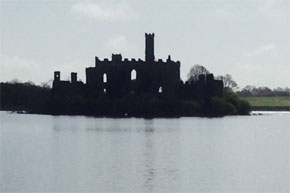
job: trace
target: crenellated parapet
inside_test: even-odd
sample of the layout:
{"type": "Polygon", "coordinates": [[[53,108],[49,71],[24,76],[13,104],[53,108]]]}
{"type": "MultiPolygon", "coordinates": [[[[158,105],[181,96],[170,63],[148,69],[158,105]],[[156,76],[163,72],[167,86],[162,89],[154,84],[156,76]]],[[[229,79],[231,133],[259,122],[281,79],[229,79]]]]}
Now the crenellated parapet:
{"type": "MultiPolygon", "coordinates": [[[[108,65],[113,64],[111,65],[115,64],[114,65],[116,64],[118,65],[129,64],[129,65],[131,64],[133,65],[137,63],[145,63],[145,61],[139,58],[138,59],[132,58],[128,59],[130,58],[122,58],[122,55],[120,54],[112,54],[112,56],[111,60],[107,58],[102,59],[104,60],[99,59],[96,55],[95,60],[95,67],[99,67],[99,65],[103,65],[104,64],[108,65]]],[[[158,59],[161,61],[162,61],[162,59],[158,59]]]]}
{"type": "Polygon", "coordinates": [[[145,33],[145,37],[154,37],[156,35],[153,33],[145,33]]]}
{"type": "Polygon", "coordinates": [[[120,54],[112,54],[112,62],[121,62],[122,60],[122,55],[120,54]]]}
{"type": "Polygon", "coordinates": [[[162,59],[158,59],[157,63],[164,63],[162,59]]]}

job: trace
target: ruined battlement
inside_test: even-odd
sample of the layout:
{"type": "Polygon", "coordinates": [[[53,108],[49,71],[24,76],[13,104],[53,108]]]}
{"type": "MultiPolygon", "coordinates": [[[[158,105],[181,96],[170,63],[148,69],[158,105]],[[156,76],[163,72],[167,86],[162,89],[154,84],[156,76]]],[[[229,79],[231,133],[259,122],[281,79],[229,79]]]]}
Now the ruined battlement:
{"type": "Polygon", "coordinates": [[[153,33],[145,33],[145,37],[150,36],[154,37],[155,34],[153,33]]]}
{"type": "MultiPolygon", "coordinates": [[[[108,62],[112,64],[122,65],[125,64],[132,65],[130,64],[135,64],[136,62],[140,63],[144,63],[147,62],[139,58],[138,59],[132,58],[122,58],[122,55],[120,54],[112,54],[112,55],[111,59],[105,58],[102,60],[97,57],[95,57],[96,59],[96,65],[98,64],[102,64],[106,63],[107,64],[108,62]]],[[[180,65],[180,61],[173,61],[169,56],[169,58],[165,60],[161,59],[156,60],[158,61],[154,61],[151,63],[156,65],[159,64],[163,64],[167,65],[174,64],[180,65]]]]}

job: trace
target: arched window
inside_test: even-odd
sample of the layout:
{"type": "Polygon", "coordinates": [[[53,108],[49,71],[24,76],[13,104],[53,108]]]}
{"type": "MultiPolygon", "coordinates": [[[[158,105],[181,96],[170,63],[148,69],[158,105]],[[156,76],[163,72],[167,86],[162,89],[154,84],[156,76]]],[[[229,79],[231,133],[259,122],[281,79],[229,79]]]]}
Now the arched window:
{"type": "Polygon", "coordinates": [[[137,76],[137,73],[135,69],[134,68],[131,72],[131,80],[136,80],[137,76]]]}
{"type": "Polygon", "coordinates": [[[105,72],[103,75],[103,83],[107,83],[107,74],[105,72]]]}
{"type": "Polygon", "coordinates": [[[159,88],[158,92],[161,93],[162,93],[162,87],[159,87],[159,88]]]}

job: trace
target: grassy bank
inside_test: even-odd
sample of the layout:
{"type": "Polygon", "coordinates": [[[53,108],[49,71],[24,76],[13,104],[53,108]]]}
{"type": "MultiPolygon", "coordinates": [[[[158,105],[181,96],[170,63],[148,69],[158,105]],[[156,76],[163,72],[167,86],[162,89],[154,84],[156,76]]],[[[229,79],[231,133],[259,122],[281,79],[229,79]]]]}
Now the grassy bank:
{"type": "Polygon", "coordinates": [[[290,97],[243,97],[243,99],[247,100],[251,105],[252,106],[252,110],[290,110],[290,97]]]}

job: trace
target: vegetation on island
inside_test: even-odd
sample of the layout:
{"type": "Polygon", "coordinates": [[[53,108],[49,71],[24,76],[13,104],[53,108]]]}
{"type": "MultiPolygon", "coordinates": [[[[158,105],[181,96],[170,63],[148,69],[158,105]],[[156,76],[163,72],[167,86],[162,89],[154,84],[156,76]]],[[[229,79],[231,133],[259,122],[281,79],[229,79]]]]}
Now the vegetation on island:
{"type": "MultiPolygon", "coordinates": [[[[248,115],[250,111],[250,105],[246,100],[242,99],[229,88],[227,87],[222,95],[218,96],[203,93],[203,91],[199,91],[194,98],[188,98],[180,95],[158,94],[159,95],[145,93],[136,95],[127,95],[120,98],[108,98],[105,94],[93,97],[89,97],[75,93],[68,95],[56,95],[52,94],[52,89],[46,85],[39,86],[35,85],[31,82],[26,83],[14,82],[9,82],[5,83],[1,83],[1,110],[18,111],[25,111],[29,113],[60,115],[84,115],[95,116],[118,117],[170,117],[193,116],[213,117],[229,115],[248,115]]],[[[195,74],[192,68],[188,80],[196,78],[200,73],[195,74]]],[[[207,70],[201,73],[208,73],[207,70]]],[[[193,67],[197,68],[198,66],[193,67]]]]}
{"type": "Polygon", "coordinates": [[[165,96],[161,95],[155,96],[147,94],[125,96],[117,99],[111,99],[104,96],[100,96],[97,98],[89,98],[78,95],[64,96],[53,96],[50,88],[38,86],[28,83],[1,83],[1,110],[18,111],[25,111],[29,113],[61,115],[86,115],[97,116],[120,117],[134,116],[135,117],[169,117],[192,116],[205,116],[212,117],[216,116],[233,115],[241,114],[246,115],[249,113],[250,107],[246,101],[241,99],[233,92],[225,92],[223,97],[196,98],[195,100],[181,100],[177,97],[173,96],[165,96]]]}

